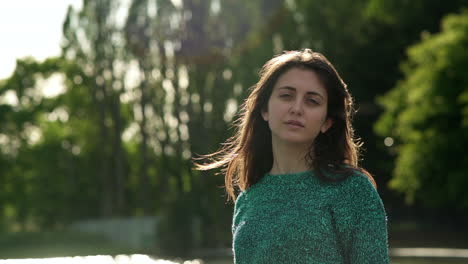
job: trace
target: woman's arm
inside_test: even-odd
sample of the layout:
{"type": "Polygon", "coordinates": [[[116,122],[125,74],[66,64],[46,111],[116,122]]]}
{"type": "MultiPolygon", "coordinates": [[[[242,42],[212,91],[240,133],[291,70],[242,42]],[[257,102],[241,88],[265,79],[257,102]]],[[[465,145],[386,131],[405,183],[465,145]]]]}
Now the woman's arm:
{"type": "Polygon", "coordinates": [[[342,183],[337,194],[336,201],[333,206],[333,211],[335,223],[340,245],[342,249],[343,254],[348,261],[347,263],[356,264],[372,263],[373,264],[385,264],[389,263],[387,225],[387,220],[385,210],[381,198],[374,187],[365,175],[357,174],[350,177],[342,183]]]}

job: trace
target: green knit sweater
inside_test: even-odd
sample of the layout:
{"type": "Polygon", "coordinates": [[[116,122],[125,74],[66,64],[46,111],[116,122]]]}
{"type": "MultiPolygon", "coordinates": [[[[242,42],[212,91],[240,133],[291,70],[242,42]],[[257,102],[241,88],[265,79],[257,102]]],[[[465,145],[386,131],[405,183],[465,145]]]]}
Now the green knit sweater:
{"type": "Polygon", "coordinates": [[[232,227],[234,263],[241,264],[305,263],[312,264],[362,264],[369,263],[376,264],[389,263],[387,232],[387,221],[383,204],[376,190],[366,176],[358,172],[338,183],[329,183],[323,182],[310,171],[291,174],[273,175],[267,174],[258,182],[239,195],[235,204],[232,227]]]}

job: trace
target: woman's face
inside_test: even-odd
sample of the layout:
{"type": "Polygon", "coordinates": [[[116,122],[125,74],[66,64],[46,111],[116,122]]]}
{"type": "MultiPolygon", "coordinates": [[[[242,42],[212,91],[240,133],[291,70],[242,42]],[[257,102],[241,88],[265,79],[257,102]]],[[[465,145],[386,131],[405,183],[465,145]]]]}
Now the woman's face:
{"type": "Polygon", "coordinates": [[[273,88],[268,104],[267,110],[262,112],[263,119],[268,122],[272,135],[272,144],[280,143],[305,144],[310,147],[321,130],[323,133],[331,127],[332,121],[327,118],[327,92],[316,73],[312,70],[297,68],[291,68],[279,77],[273,88]]]}

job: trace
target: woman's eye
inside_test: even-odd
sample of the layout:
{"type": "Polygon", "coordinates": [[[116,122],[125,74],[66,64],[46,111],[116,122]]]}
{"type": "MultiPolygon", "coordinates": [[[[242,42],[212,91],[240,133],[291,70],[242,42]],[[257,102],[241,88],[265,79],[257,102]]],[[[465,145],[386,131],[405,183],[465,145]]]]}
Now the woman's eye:
{"type": "Polygon", "coordinates": [[[318,105],[319,103],[317,100],[313,99],[308,99],[307,101],[310,103],[318,105]]]}
{"type": "Polygon", "coordinates": [[[292,96],[289,94],[281,94],[280,97],[283,98],[288,98],[292,96]]]}

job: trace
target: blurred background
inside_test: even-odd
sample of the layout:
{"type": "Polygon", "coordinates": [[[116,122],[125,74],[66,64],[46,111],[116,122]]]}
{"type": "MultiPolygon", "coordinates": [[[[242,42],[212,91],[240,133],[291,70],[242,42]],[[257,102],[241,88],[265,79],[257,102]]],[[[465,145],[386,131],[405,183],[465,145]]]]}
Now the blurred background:
{"type": "MultiPolygon", "coordinates": [[[[145,254],[170,258],[220,258],[230,263],[232,204],[226,202],[223,174],[193,170],[192,157],[213,152],[234,132],[231,124],[250,87],[257,81],[259,68],[272,56],[285,50],[309,48],[322,53],[334,64],[347,84],[356,102],[355,129],[365,145],[361,165],[373,174],[388,213],[390,248],[468,248],[468,8],[468,0],[206,0],[98,0],[37,1],[19,0],[0,3],[0,251],[0,259],[110,254],[145,254]]],[[[439,263],[468,263],[468,258],[448,259],[439,263]]],[[[418,258],[406,263],[437,263],[432,259],[418,258]]]]}

